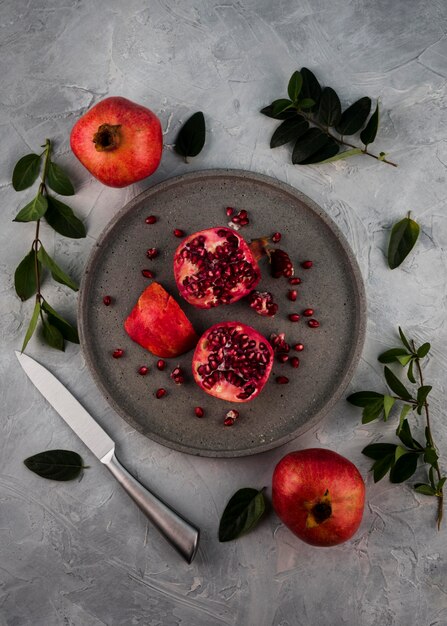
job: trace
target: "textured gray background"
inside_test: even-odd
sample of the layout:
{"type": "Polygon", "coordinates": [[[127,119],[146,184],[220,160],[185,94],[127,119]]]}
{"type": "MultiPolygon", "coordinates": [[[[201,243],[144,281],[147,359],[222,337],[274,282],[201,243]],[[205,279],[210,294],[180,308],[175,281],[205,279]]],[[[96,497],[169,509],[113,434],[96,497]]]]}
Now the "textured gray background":
{"type": "MultiPolygon", "coordinates": [[[[37,148],[47,136],[55,141],[59,160],[71,173],[78,191],[72,202],[89,227],[87,240],[69,241],[43,227],[45,246],[78,278],[94,241],[110,217],[128,200],[151,184],[193,168],[235,167],[268,174],[296,186],[325,208],[349,239],[361,267],[369,297],[367,342],[351,389],[379,388],[382,377],[376,354],[394,341],[398,323],[419,341],[434,342],[426,377],[436,385],[431,400],[434,431],[447,466],[447,431],[445,426],[446,300],[447,268],[445,202],[447,154],[446,104],[447,8],[443,1],[389,0],[176,1],[9,0],[0,4],[1,208],[1,365],[2,413],[0,423],[0,625],[12,626],[182,625],[287,626],[447,625],[446,523],[439,534],[434,527],[435,503],[410,488],[382,482],[374,486],[360,449],[367,443],[392,435],[396,423],[361,426],[358,412],[342,400],[317,429],[283,448],[257,457],[234,460],[195,458],[165,449],[136,433],[108,407],[93,384],[77,346],[58,354],[33,339],[28,351],[55,370],[117,440],[124,463],[203,528],[202,546],[193,565],[184,565],[147,525],[144,517],[25,379],[12,352],[21,345],[32,304],[21,304],[13,292],[12,271],[27,250],[34,227],[10,222],[31,192],[16,194],[10,184],[11,168],[20,155],[37,148]],[[367,480],[368,503],[362,525],[354,541],[324,551],[305,545],[289,533],[272,513],[253,534],[228,545],[216,541],[218,519],[227,498],[239,486],[269,485],[274,464],[289,450],[311,446],[329,447],[353,459],[367,480]],[[319,167],[295,167],[287,163],[287,149],[268,149],[273,124],[257,110],[284,92],[287,78],[303,64],[313,69],[323,83],[334,85],[348,103],[363,95],[382,98],[383,114],[377,145],[399,163],[398,170],[364,157],[319,167]],[[188,167],[167,146],[160,168],[150,180],[122,191],[104,188],[79,165],[69,150],[68,133],[77,118],[90,106],[107,95],[124,95],[153,109],[162,118],[166,144],[172,144],[180,123],[198,108],[206,113],[209,129],[205,151],[188,167]],[[79,483],[53,484],[31,475],[21,463],[26,456],[52,446],[79,450],[91,466],[79,483]],[[389,272],[384,261],[389,226],[411,209],[423,227],[415,252],[402,268],[389,272]]],[[[59,309],[72,316],[77,298],[64,288],[48,284],[44,290],[59,309]]]]}

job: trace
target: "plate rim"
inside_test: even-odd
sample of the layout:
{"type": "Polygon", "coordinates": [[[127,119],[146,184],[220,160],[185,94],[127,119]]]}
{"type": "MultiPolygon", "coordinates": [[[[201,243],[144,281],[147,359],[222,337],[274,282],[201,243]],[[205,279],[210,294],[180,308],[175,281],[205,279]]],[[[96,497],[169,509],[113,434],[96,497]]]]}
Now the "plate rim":
{"type": "Polygon", "coordinates": [[[96,385],[107,402],[125,422],[129,424],[148,439],[156,442],[172,450],[176,450],[190,455],[215,458],[235,458],[255,455],[275,449],[286,444],[304,434],[316,426],[330,411],[339,400],[350,383],[361,356],[365,340],[367,319],[367,304],[365,287],[358,262],[346,237],[334,220],[314,201],[300,190],[271,176],[247,170],[228,168],[213,168],[189,172],[169,178],[157,183],[138,194],[121,208],[106,225],[91,248],[80,282],[77,313],[80,347],[90,373],[96,385]],[[88,343],[85,330],[88,309],[86,295],[92,268],[96,262],[98,250],[122,217],[139,204],[143,195],[145,200],[152,195],[189,180],[220,177],[246,179],[274,187],[302,202],[320,218],[336,236],[347,257],[354,278],[356,297],[356,307],[358,311],[357,330],[357,337],[350,355],[350,360],[343,377],[335,391],[323,406],[303,425],[278,439],[247,448],[235,450],[217,450],[205,449],[168,440],[155,433],[147,434],[140,425],[109,394],[94,366],[93,360],[87,347],[88,343]]]}

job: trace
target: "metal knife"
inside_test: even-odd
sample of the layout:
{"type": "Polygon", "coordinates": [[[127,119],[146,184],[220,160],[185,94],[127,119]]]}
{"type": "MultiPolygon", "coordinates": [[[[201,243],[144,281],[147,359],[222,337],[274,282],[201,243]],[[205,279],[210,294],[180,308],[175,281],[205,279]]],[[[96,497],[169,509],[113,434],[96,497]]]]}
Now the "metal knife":
{"type": "Polygon", "coordinates": [[[120,463],[115,455],[115,443],[76,399],[53,374],[35,360],[25,354],[16,351],[16,356],[27,375],[40,392],[97,458],[106,466],[147,517],[166,539],[180,554],[187,562],[191,563],[197,551],[199,540],[200,531],[183,517],[154,495],[131,475],[120,463]]]}

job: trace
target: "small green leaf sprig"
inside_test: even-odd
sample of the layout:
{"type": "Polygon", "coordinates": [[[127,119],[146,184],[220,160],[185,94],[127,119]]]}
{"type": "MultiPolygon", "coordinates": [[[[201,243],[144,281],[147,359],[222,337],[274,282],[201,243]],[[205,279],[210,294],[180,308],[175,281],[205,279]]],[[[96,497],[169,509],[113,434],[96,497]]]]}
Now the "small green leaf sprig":
{"type": "Polygon", "coordinates": [[[274,148],[293,142],[292,163],[301,165],[331,162],[357,155],[365,155],[393,166],[397,168],[397,164],[387,159],[385,153],[374,154],[367,149],[375,140],[379,124],[379,102],[370,117],[372,101],[368,96],[359,99],[342,112],[341,103],[337,93],[330,87],[322,87],[313,73],[304,67],[292,74],[288,84],[288,98],[277,99],[261,111],[265,116],[284,121],[275,129],[269,147],[274,148]],[[363,148],[346,140],[346,136],[352,136],[359,133],[363,148]],[[348,148],[340,152],[342,147],[348,148]]]}
{"type": "Polygon", "coordinates": [[[185,163],[188,163],[188,158],[197,156],[200,153],[204,146],[206,137],[206,126],[203,112],[199,111],[191,116],[183,125],[178,133],[174,147],[175,151],[180,155],[184,157],[185,163]]]}
{"type": "Polygon", "coordinates": [[[410,211],[407,216],[395,224],[392,229],[390,237],[387,256],[389,268],[394,269],[398,267],[405,259],[414,247],[419,236],[420,230],[419,224],[410,217],[410,211]]]}
{"type": "Polygon", "coordinates": [[[251,488],[242,488],[233,494],[225,508],[220,521],[218,533],[219,542],[226,542],[236,539],[252,530],[258,523],[265,512],[266,508],[266,501],[263,493],[264,489],[259,490],[251,488]]]}
{"type": "Polygon", "coordinates": [[[41,220],[44,216],[46,221],[55,231],[64,236],[72,238],[82,238],[86,236],[85,228],[82,222],[76,217],[71,208],[48,193],[48,187],[60,195],[69,196],[74,194],[74,189],[70,180],[63,170],[51,158],[52,147],[50,140],[46,139],[43,152],[39,154],[28,154],[21,158],[14,167],[12,179],[13,186],[16,191],[22,191],[33,185],[42,169],[41,180],[35,198],[19,211],[14,221],[19,222],[36,222],[36,229],[30,252],[23,259],[15,270],[14,279],[16,293],[24,302],[35,295],[35,304],[29,325],[26,332],[22,347],[23,352],[34,333],[40,317],[42,325],[43,337],[49,346],[61,350],[65,349],[65,340],[79,344],[78,330],[52,308],[41,292],[44,267],[50,272],[54,280],[67,286],[74,291],[78,291],[78,285],[59,266],[46,251],[39,237],[41,220]]]}
{"type": "Polygon", "coordinates": [[[354,393],[347,398],[348,402],[363,409],[362,423],[368,423],[381,417],[387,421],[394,406],[400,403],[400,415],[396,434],[401,443],[377,443],[366,446],[361,452],[375,461],[372,467],[374,481],[379,482],[389,471],[391,483],[400,483],[409,479],[417,469],[418,461],[422,460],[428,467],[427,482],[414,484],[415,492],[438,498],[437,524],[439,530],[443,515],[443,487],[447,477],[442,475],[439,463],[439,457],[431,429],[429,406],[427,398],[433,386],[425,385],[421,363],[430,351],[430,343],[425,343],[417,348],[413,340],[409,341],[399,326],[399,334],[402,346],[390,349],[379,355],[378,361],[384,364],[397,363],[405,369],[408,380],[418,388],[411,393],[389,367],[385,365],[384,376],[391,393],[379,393],[372,391],[363,391],[354,393]],[[409,412],[415,412],[419,415],[425,414],[425,442],[421,443],[414,438],[408,419],[409,412]]]}
{"type": "Polygon", "coordinates": [[[78,453],[67,450],[56,449],[38,453],[24,460],[24,463],[27,468],[43,478],[59,481],[69,481],[75,479],[81,474],[82,470],[88,468],[88,466],[84,466],[82,458],[78,453]]]}

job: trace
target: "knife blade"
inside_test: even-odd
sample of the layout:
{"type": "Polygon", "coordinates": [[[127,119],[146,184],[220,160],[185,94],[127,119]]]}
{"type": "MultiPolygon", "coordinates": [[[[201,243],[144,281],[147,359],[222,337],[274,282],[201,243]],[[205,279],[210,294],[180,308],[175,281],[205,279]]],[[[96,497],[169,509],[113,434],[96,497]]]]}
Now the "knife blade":
{"type": "Polygon", "coordinates": [[[198,549],[200,530],[196,527],[146,488],[125,469],[115,456],[115,443],[110,437],[63,384],[46,368],[26,354],[15,351],[20,364],[29,378],[40,392],[71,428],[100,461],[105,465],[149,519],[173,547],[184,557],[187,562],[191,563],[198,549]]]}

